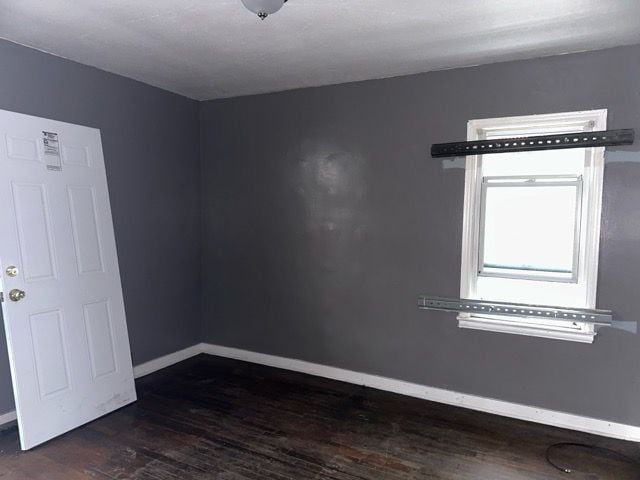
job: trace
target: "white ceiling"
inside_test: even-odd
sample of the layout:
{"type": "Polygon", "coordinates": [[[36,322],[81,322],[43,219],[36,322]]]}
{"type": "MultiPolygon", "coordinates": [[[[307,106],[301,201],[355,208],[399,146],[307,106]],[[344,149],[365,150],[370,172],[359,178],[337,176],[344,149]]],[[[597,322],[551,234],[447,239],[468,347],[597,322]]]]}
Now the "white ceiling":
{"type": "Polygon", "coordinates": [[[0,37],[132,78],[197,99],[210,99],[400,75],[461,66],[595,49],[624,44],[640,43],[640,0],[290,0],[280,12],[262,21],[245,9],[239,0],[0,0],[0,37]]]}

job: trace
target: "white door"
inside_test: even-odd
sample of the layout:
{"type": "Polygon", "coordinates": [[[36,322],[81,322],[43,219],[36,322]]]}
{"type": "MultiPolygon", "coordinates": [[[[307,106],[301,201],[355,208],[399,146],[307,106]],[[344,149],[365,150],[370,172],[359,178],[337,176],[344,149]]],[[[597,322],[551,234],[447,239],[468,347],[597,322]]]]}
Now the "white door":
{"type": "Polygon", "coordinates": [[[136,400],[125,315],[100,135],[100,130],[0,110],[0,275],[4,300],[2,306],[22,449],[28,449],[136,400]]]}

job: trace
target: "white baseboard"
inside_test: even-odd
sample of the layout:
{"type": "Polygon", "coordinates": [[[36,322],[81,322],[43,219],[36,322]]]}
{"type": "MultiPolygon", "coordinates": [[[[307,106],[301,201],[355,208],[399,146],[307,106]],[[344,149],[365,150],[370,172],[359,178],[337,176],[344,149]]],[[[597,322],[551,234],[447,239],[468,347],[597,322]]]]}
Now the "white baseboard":
{"type": "MultiPolygon", "coordinates": [[[[205,343],[201,343],[147,362],[134,367],[134,377],[139,378],[202,353],[264,365],[336,380],[441,403],[547,425],[630,441],[640,442],[640,427],[514,403],[427,386],[389,378],[283,357],[205,343]]],[[[15,411],[0,414],[0,427],[16,419],[15,411]]]]}
{"type": "MultiPolygon", "coordinates": [[[[146,362],[133,367],[134,378],[139,378],[147,375],[197,355],[203,353],[202,344],[197,344],[186,348],[146,362]]],[[[0,430],[5,425],[16,420],[16,411],[14,410],[0,415],[0,430]]]]}
{"type": "Polygon", "coordinates": [[[15,421],[17,419],[15,410],[2,414],[0,414],[0,430],[4,428],[4,426],[10,423],[15,421]]]}
{"type": "Polygon", "coordinates": [[[134,378],[139,378],[155,372],[162,369],[185,360],[201,353],[203,353],[202,344],[197,344],[163,356],[138,365],[133,368],[134,378]]]}
{"type": "Polygon", "coordinates": [[[533,422],[619,439],[640,442],[640,427],[561,412],[441,389],[384,377],[287,358],[210,344],[201,344],[203,353],[299,372],[396,393],[436,402],[533,422]]]}

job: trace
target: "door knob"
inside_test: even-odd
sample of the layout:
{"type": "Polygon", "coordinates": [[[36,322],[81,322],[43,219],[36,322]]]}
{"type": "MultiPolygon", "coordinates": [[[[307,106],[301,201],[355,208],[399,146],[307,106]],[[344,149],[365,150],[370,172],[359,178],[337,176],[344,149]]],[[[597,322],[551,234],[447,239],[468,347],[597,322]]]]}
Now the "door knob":
{"type": "Polygon", "coordinates": [[[15,302],[22,300],[26,295],[25,292],[19,289],[12,289],[9,293],[9,299],[15,302]]]}

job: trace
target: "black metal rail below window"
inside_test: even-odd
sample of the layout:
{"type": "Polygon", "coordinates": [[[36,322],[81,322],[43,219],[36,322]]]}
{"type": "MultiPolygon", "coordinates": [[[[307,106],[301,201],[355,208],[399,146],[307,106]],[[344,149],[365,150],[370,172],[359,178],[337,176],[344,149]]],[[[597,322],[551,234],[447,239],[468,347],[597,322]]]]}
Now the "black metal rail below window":
{"type": "Polygon", "coordinates": [[[620,130],[613,130],[537,136],[519,137],[474,141],[433,144],[431,150],[432,157],[446,157],[515,152],[576,148],[615,146],[633,144],[635,139],[635,133],[633,129],[624,129],[620,130]]]}

